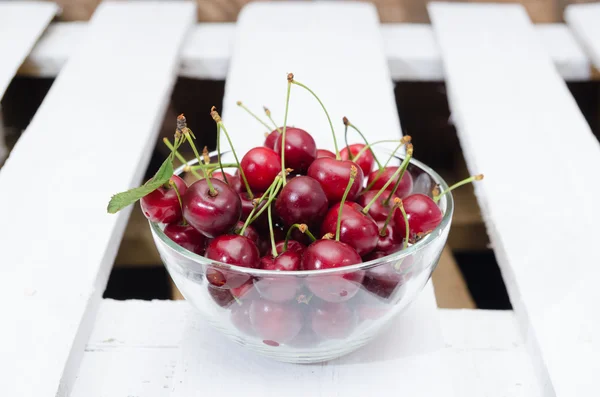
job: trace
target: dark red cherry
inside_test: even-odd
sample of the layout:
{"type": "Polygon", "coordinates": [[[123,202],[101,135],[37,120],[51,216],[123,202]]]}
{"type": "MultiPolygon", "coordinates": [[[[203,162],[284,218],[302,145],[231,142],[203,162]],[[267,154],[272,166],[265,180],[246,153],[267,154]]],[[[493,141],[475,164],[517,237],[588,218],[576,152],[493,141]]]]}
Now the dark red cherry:
{"type": "MultiPolygon", "coordinates": [[[[286,168],[290,168],[294,170],[294,173],[301,174],[305,173],[308,168],[317,156],[316,143],[309,133],[301,129],[292,127],[287,127],[285,134],[285,162],[286,168]]],[[[281,134],[276,140],[274,149],[280,157],[281,156],[282,136],[281,134]]]]}
{"type": "MultiPolygon", "coordinates": [[[[381,232],[378,235],[377,245],[374,251],[383,253],[387,255],[402,249],[403,242],[404,238],[404,233],[403,229],[398,229],[394,222],[389,222],[387,226],[385,226],[385,236],[381,236],[381,232]]],[[[380,232],[384,226],[385,221],[380,221],[376,223],[380,232]]]]}
{"type": "Polygon", "coordinates": [[[205,246],[208,239],[191,226],[173,223],[166,226],[164,230],[165,235],[179,245],[186,249],[199,255],[203,255],[205,251],[205,246]]]}
{"type": "MultiPolygon", "coordinates": [[[[301,255],[302,255],[306,248],[307,247],[303,244],[295,240],[289,240],[287,250],[296,252],[301,255]]],[[[276,249],[279,255],[283,252],[283,248],[286,241],[279,241],[276,245],[276,249]]]]}
{"type": "MultiPolygon", "coordinates": [[[[214,239],[209,243],[205,254],[206,258],[220,262],[243,267],[254,268],[258,267],[260,259],[258,248],[250,239],[244,236],[234,234],[232,235],[222,235],[214,239]]],[[[225,269],[215,266],[208,266],[206,272],[207,279],[211,285],[225,289],[232,289],[239,288],[250,280],[250,275],[233,270],[225,269]]]]}
{"type": "Polygon", "coordinates": [[[230,291],[226,289],[216,288],[211,284],[207,284],[209,294],[215,303],[222,307],[226,308],[230,306],[234,302],[234,298],[230,291]]]}
{"type": "Polygon", "coordinates": [[[319,224],[327,212],[328,208],[328,200],[320,184],[312,178],[305,176],[299,176],[292,179],[283,187],[275,203],[275,209],[278,215],[286,225],[292,225],[298,223],[304,223],[310,225],[319,224]]]}
{"type": "MultiPolygon", "coordinates": [[[[330,205],[340,202],[350,179],[351,166],[357,166],[354,162],[346,160],[338,160],[324,157],[316,159],[309,168],[307,175],[318,181],[326,195],[330,205]]],[[[348,195],[347,200],[354,201],[362,189],[364,177],[361,167],[357,167],[357,175],[348,195]]]]}
{"type": "MultiPolygon", "coordinates": [[[[414,194],[407,197],[403,200],[403,204],[409,223],[410,239],[413,240],[423,234],[429,233],[439,225],[443,217],[443,213],[436,203],[429,197],[423,194],[414,194]]],[[[398,230],[405,230],[405,224],[402,212],[398,210],[394,214],[394,221],[398,230]]]]}
{"type": "Polygon", "coordinates": [[[351,160],[355,162],[362,170],[364,175],[369,175],[374,165],[375,161],[372,152],[368,149],[364,150],[363,152],[357,160],[353,159],[367,146],[364,144],[353,144],[345,147],[340,151],[340,155],[342,160],[351,160]],[[348,148],[350,149],[351,156],[349,155],[348,148]]]}
{"type": "Polygon", "coordinates": [[[280,158],[274,150],[264,147],[255,147],[245,154],[241,161],[241,165],[249,185],[252,190],[258,192],[263,192],[267,190],[274,180],[277,175],[281,173],[281,169],[280,158]]]}
{"type": "MultiPolygon", "coordinates": [[[[261,230],[261,235],[258,245],[261,256],[264,256],[271,253],[272,251],[271,243],[269,235],[268,226],[261,230]]],[[[275,241],[281,240],[285,238],[285,231],[279,225],[275,224],[273,228],[275,239],[275,241]]]]}
{"type": "Polygon", "coordinates": [[[238,193],[233,190],[229,185],[217,179],[211,179],[211,182],[217,194],[213,196],[210,192],[208,184],[206,179],[201,179],[191,184],[182,199],[183,203],[183,215],[187,222],[204,235],[212,238],[227,232],[233,228],[241,217],[242,207],[238,193]]]}
{"type": "MultiPolygon", "coordinates": [[[[358,264],[362,262],[361,258],[356,251],[350,246],[344,243],[333,240],[318,240],[307,248],[304,253],[302,259],[302,270],[309,270],[332,269],[358,264]]],[[[360,287],[364,275],[364,271],[350,271],[352,272],[328,275],[315,275],[307,277],[305,282],[311,291],[318,297],[326,301],[335,303],[349,300],[356,294],[360,287]]]]}
{"type": "MultiPolygon", "coordinates": [[[[270,301],[279,302],[289,301],[295,298],[298,291],[302,285],[300,279],[292,276],[285,276],[281,277],[262,277],[258,278],[253,282],[256,288],[262,297],[270,301]]],[[[293,271],[300,270],[301,262],[301,255],[296,252],[287,250],[285,253],[279,255],[275,258],[269,255],[261,258],[261,269],[275,271],[293,271]]]]}
{"type": "Polygon", "coordinates": [[[398,289],[400,285],[404,283],[404,276],[401,271],[394,268],[394,263],[384,263],[380,265],[369,269],[365,273],[363,284],[366,289],[372,293],[383,298],[388,298],[398,289]]]}
{"type": "MultiPolygon", "coordinates": [[[[257,231],[250,225],[248,225],[244,231],[243,237],[244,236],[248,238],[256,244],[258,245],[259,239],[259,235],[257,231]]],[[[236,233],[243,228],[244,224],[244,222],[240,221],[238,221],[234,229],[236,233]]]]}
{"type": "Polygon", "coordinates": [[[220,172],[213,172],[212,177],[220,180],[225,181],[225,177],[227,178],[227,182],[229,186],[233,188],[233,190],[239,193],[241,192],[245,192],[246,191],[238,175],[232,175],[226,172],[224,178],[222,173],[220,172]]]}
{"type": "MultiPolygon", "coordinates": [[[[411,193],[413,188],[413,179],[410,172],[406,171],[403,176],[398,188],[395,193],[399,198],[403,199],[411,193]]],[[[387,166],[373,185],[370,190],[379,191],[392,177],[399,167],[393,166],[387,166]]],[[[376,177],[379,171],[376,170],[370,173],[368,179],[367,186],[369,186],[376,177]]],[[[395,178],[393,182],[389,184],[386,190],[392,191],[396,182],[399,178],[395,178]]]]}
{"type": "Polygon", "coordinates": [[[241,301],[231,306],[231,312],[230,317],[233,324],[238,330],[248,335],[254,335],[254,330],[250,321],[250,308],[252,301],[246,300],[245,301],[241,301]]]}
{"type": "MultiPolygon", "coordinates": [[[[368,215],[362,214],[362,207],[355,203],[345,202],[342,211],[340,233],[340,241],[349,245],[356,250],[359,255],[363,256],[374,250],[378,241],[378,227],[374,220],[368,215]]],[[[340,202],[331,207],[324,219],[321,228],[321,236],[330,233],[335,235],[336,231],[340,202]]]]}
{"type": "MultiPolygon", "coordinates": [[[[386,206],[384,202],[388,197],[390,193],[389,191],[384,191],[377,199],[369,208],[368,214],[376,221],[385,221],[390,211],[394,204],[393,200],[397,197],[394,193],[386,206]]],[[[365,207],[371,202],[378,192],[377,190],[371,190],[362,193],[357,199],[356,201],[360,206],[365,207]]]]}
{"type": "Polygon", "coordinates": [[[335,153],[325,149],[317,149],[317,158],[328,157],[326,158],[331,158],[335,159],[336,157],[335,153]]]}
{"type": "MultiPolygon", "coordinates": [[[[281,134],[277,129],[274,130],[270,132],[271,133],[266,134],[265,141],[263,145],[263,146],[274,150],[275,148],[275,143],[281,134]]],[[[286,133],[287,135],[287,130],[286,133]]]]}
{"type": "MultiPolygon", "coordinates": [[[[182,216],[181,206],[175,189],[170,187],[160,187],[140,199],[141,208],[144,214],[151,222],[160,223],[171,223],[178,222],[182,216]]],[[[181,197],[187,192],[187,186],[184,180],[178,176],[174,175],[169,179],[174,182],[178,190],[181,197]]]]}
{"type": "Polygon", "coordinates": [[[289,342],[295,338],[301,330],[303,321],[303,315],[297,304],[292,302],[288,304],[269,301],[262,299],[252,301],[249,312],[250,319],[254,329],[263,342],[270,346],[277,346],[289,342]]]}
{"type": "Polygon", "coordinates": [[[345,303],[339,303],[323,302],[311,308],[311,320],[312,328],[316,335],[324,339],[343,339],[350,335],[356,327],[358,323],[358,315],[345,303]]]}

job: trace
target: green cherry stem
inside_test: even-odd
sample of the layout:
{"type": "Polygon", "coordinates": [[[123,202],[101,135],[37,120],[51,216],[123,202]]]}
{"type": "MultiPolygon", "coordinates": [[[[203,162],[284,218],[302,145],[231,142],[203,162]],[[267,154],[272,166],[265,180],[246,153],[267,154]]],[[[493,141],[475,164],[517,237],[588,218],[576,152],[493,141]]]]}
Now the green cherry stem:
{"type": "Polygon", "coordinates": [[[483,179],[485,175],[481,174],[478,174],[465,179],[461,181],[456,183],[445,190],[440,194],[435,196],[433,199],[435,203],[438,203],[442,196],[459,187],[475,181],[479,181],[483,179]]]}
{"type": "Polygon", "coordinates": [[[404,144],[409,142],[411,138],[410,136],[405,136],[396,147],[392,153],[383,165],[383,169],[382,167],[377,173],[374,179],[369,183],[367,187],[364,191],[369,191],[372,187],[381,176],[391,160],[395,157],[395,154],[404,144]],[[404,138],[407,138],[406,143],[404,138]]]}
{"type": "MultiPolygon", "coordinates": [[[[269,194],[266,205],[257,212],[252,218],[250,222],[252,222],[256,220],[265,210],[267,206],[270,206],[272,201],[274,200],[278,193],[283,183],[282,182],[282,178],[278,175],[275,179],[273,187],[269,194]]],[[[263,200],[262,200],[266,195],[265,193],[257,205],[257,208],[263,200]]]]}
{"type": "Polygon", "coordinates": [[[406,156],[401,164],[399,168],[401,171],[393,188],[388,196],[384,202],[383,201],[384,206],[387,206],[392,197],[396,192],[406,171],[412,157],[413,153],[413,144],[407,144],[406,156]]]}
{"type": "Polygon", "coordinates": [[[248,113],[255,119],[264,126],[265,126],[268,131],[270,130],[270,126],[265,122],[261,119],[254,113],[245,106],[241,101],[237,101],[237,105],[242,108],[248,113]]]}
{"type": "Polygon", "coordinates": [[[357,175],[357,168],[353,165],[351,165],[349,181],[344,193],[340,202],[340,206],[338,211],[338,215],[336,229],[335,240],[339,242],[340,236],[341,222],[343,211],[344,204],[354,182],[357,175]]]}
{"type": "Polygon", "coordinates": [[[288,76],[288,81],[291,81],[291,83],[299,86],[305,89],[312,94],[314,98],[318,101],[326,115],[331,129],[336,155],[336,159],[341,159],[339,150],[333,124],[329,115],[323,103],[315,93],[309,88],[303,84],[295,80],[293,74],[290,73],[288,76]]]}
{"type": "Polygon", "coordinates": [[[253,199],[257,201],[253,201],[254,205],[253,208],[249,214],[242,228],[239,233],[241,236],[244,233],[247,227],[253,220],[253,216],[261,202],[265,200],[274,187],[277,180],[278,176],[261,197],[260,199],[253,199]]]}
{"type": "Polygon", "coordinates": [[[268,220],[269,228],[270,238],[272,253],[273,258],[276,258],[278,254],[277,253],[275,240],[274,235],[272,219],[272,214],[271,205],[267,205],[268,209],[267,208],[268,220]]]}
{"type": "Polygon", "coordinates": [[[264,111],[267,116],[277,131],[281,134],[282,132],[281,130],[274,121],[272,117],[271,118],[271,113],[269,109],[267,107],[263,106],[264,111]]]}
{"type": "Polygon", "coordinates": [[[376,156],[371,146],[366,138],[362,132],[345,117],[344,116],[343,121],[346,127],[346,131],[347,131],[347,127],[350,127],[356,131],[361,137],[365,143],[366,146],[358,153],[357,154],[356,158],[357,158],[368,148],[377,164],[380,171],[383,168],[382,165],[376,156]]]}
{"type": "Polygon", "coordinates": [[[163,143],[170,149],[175,153],[175,155],[178,159],[184,166],[184,171],[186,172],[190,172],[197,178],[202,180],[202,176],[195,171],[201,168],[199,167],[198,167],[194,169],[193,167],[189,166],[187,161],[175,148],[170,142],[168,138],[164,137],[166,138],[163,138],[163,143]]]}
{"type": "Polygon", "coordinates": [[[350,149],[347,137],[348,129],[348,119],[345,117],[343,117],[344,131],[344,137],[345,145],[348,155],[349,160],[353,161],[354,159],[354,157],[350,149]]]}
{"type": "Polygon", "coordinates": [[[288,247],[288,243],[291,238],[291,233],[292,235],[293,230],[297,228],[301,232],[309,237],[313,242],[317,240],[316,239],[314,235],[309,231],[307,225],[305,224],[293,224],[289,228],[285,238],[282,253],[287,251],[288,247]]]}
{"type": "Polygon", "coordinates": [[[382,227],[379,233],[380,237],[385,237],[387,234],[387,227],[392,219],[395,211],[402,203],[401,199],[399,198],[395,198],[394,200],[394,204],[390,210],[382,227]]]}
{"type": "Polygon", "coordinates": [[[409,233],[410,233],[408,217],[406,212],[404,208],[402,200],[399,199],[398,207],[402,213],[405,226],[405,234],[406,236],[403,242],[403,249],[405,249],[408,247],[409,233]]]}
{"type": "Polygon", "coordinates": [[[198,162],[198,165],[201,165],[201,169],[206,180],[209,190],[209,195],[214,198],[218,193],[214,188],[207,170],[199,153],[193,141],[193,132],[187,127],[186,120],[183,114],[182,114],[177,117],[178,127],[178,132],[180,129],[183,135],[190,145],[198,162]]]}
{"type": "MultiPolygon", "coordinates": [[[[248,197],[252,200],[254,197],[247,180],[244,172],[241,166],[234,147],[227,131],[218,112],[216,111],[216,107],[213,106],[210,113],[213,119],[220,127],[223,131],[227,139],[230,146],[237,166],[247,191],[248,197]]],[[[218,149],[219,162],[220,160],[220,149],[218,149]]]]}
{"type": "Polygon", "coordinates": [[[285,108],[283,130],[281,134],[281,162],[282,172],[281,174],[284,186],[285,186],[286,182],[286,178],[285,155],[285,142],[287,126],[287,122],[289,107],[289,101],[291,89],[291,85],[293,81],[293,74],[289,73],[287,77],[287,88],[285,108]]]}

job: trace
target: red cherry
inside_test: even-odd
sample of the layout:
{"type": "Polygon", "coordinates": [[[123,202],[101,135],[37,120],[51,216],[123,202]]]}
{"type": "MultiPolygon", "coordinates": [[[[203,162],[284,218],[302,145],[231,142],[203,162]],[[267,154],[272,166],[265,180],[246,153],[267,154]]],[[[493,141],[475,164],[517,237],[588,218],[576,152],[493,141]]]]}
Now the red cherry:
{"type": "Polygon", "coordinates": [[[383,298],[389,298],[405,281],[405,277],[400,270],[396,270],[392,264],[388,263],[385,263],[367,270],[364,277],[363,284],[366,289],[372,293],[383,298]]]}
{"type": "MultiPolygon", "coordinates": [[[[296,252],[301,255],[303,254],[306,248],[307,247],[303,244],[295,240],[289,240],[288,243],[287,251],[292,251],[296,252]]],[[[279,255],[283,252],[283,248],[286,241],[279,241],[276,245],[276,249],[279,255]]]]}
{"type": "Polygon", "coordinates": [[[277,271],[293,271],[300,270],[301,266],[301,255],[297,252],[289,249],[289,243],[288,245],[288,250],[274,258],[269,255],[262,257],[260,263],[260,268],[264,270],[277,271]]]}
{"type": "MultiPolygon", "coordinates": [[[[351,166],[356,166],[355,162],[344,160],[338,160],[330,158],[318,158],[309,167],[307,175],[318,181],[326,195],[330,205],[340,202],[350,179],[351,166]]],[[[361,167],[357,167],[357,175],[347,197],[347,201],[354,201],[362,189],[364,177],[361,167]]]]}
{"type": "MultiPolygon", "coordinates": [[[[329,269],[348,266],[363,262],[356,251],[350,246],[344,243],[333,240],[318,240],[307,248],[302,257],[302,269],[307,270],[312,270],[329,269]]],[[[354,271],[346,273],[331,275],[326,275],[310,276],[306,278],[306,283],[310,290],[318,297],[329,302],[342,302],[351,299],[358,291],[364,275],[364,271],[354,271]]]]}
{"type": "Polygon", "coordinates": [[[232,229],[240,218],[242,209],[241,201],[238,194],[227,184],[217,179],[210,179],[217,195],[210,195],[209,186],[206,179],[202,179],[193,183],[182,198],[183,204],[183,215],[187,222],[204,235],[212,238],[224,233],[232,229]]]}
{"type": "Polygon", "coordinates": [[[262,192],[266,191],[272,183],[277,175],[281,172],[280,158],[274,150],[264,147],[255,147],[245,154],[241,161],[241,165],[249,185],[253,191],[262,192]]]}
{"type": "MultiPolygon", "coordinates": [[[[378,238],[377,245],[374,252],[380,252],[386,255],[393,253],[402,249],[405,231],[405,228],[398,228],[394,222],[389,222],[387,226],[385,226],[385,236],[381,236],[381,234],[378,234],[378,238]]],[[[379,230],[380,230],[384,227],[385,221],[376,222],[379,230]]]]}
{"type": "MultiPolygon", "coordinates": [[[[260,236],[258,246],[262,257],[270,253],[272,249],[271,244],[269,232],[267,225],[266,229],[261,229],[262,234],[260,236]]],[[[274,223],[273,228],[275,239],[275,241],[282,240],[285,238],[285,232],[282,227],[274,223]]]]}
{"type": "Polygon", "coordinates": [[[230,306],[234,302],[234,298],[230,291],[226,289],[217,288],[210,284],[208,284],[208,290],[209,294],[215,303],[222,307],[226,308],[230,306]]]}
{"type": "Polygon", "coordinates": [[[226,176],[227,182],[232,189],[237,192],[240,193],[245,191],[245,190],[240,179],[238,175],[232,175],[226,172],[225,173],[225,177],[224,176],[223,178],[223,173],[219,172],[214,172],[211,177],[224,181],[226,176]]]}
{"type": "MultiPolygon", "coordinates": [[[[276,129],[267,134],[266,133],[265,141],[263,145],[263,146],[271,149],[275,149],[275,143],[281,134],[277,129],[276,129]]],[[[287,130],[286,133],[287,135],[287,130]]]]}
{"type": "Polygon", "coordinates": [[[326,158],[331,158],[335,159],[336,157],[335,153],[325,149],[317,149],[317,158],[328,157],[326,158]]]}
{"type": "MultiPolygon", "coordinates": [[[[300,174],[305,173],[308,168],[317,156],[316,144],[310,133],[298,128],[291,127],[286,129],[285,136],[285,162],[286,168],[290,168],[294,170],[294,173],[300,174]]],[[[274,149],[280,157],[281,156],[282,136],[281,134],[276,140],[274,149]]]]}
{"type": "MultiPolygon", "coordinates": [[[[385,221],[390,211],[394,204],[393,200],[397,197],[394,193],[390,199],[387,205],[384,204],[390,193],[387,191],[381,194],[377,199],[369,208],[368,214],[376,221],[385,221]]],[[[368,190],[370,191],[363,192],[358,198],[356,202],[364,208],[368,205],[377,194],[379,192],[376,190],[368,190]]]]}
{"type": "Polygon", "coordinates": [[[297,304],[287,304],[267,301],[267,300],[260,299],[252,301],[249,312],[251,322],[258,336],[263,339],[264,343],[271,346],[279,346],[279,344],[284,344],[295,338],[301,330],[303,321],[303,316],[297,304]]]}
{"type": "MultiPolygon", "coordinates": [[[[301,283],[299,279],[294,277],[262,277],[254,281],[254,285],[262,297],[268,300],[276,302],[282,302],[291,300],[295,298],[297,291],[301,288],[301,283]]],[[[295,271],[300,269],[301,261],[301,255],[296,252],[288,250],[274,258],[269,255],[262,258],[260,268],[265,270],[278,271],[295,271]]]]}
{"type": "MultiPolygon", "coordinates": [[[[340,241],[347,244],[356,250],[361,257],[374,250],[378,241],[378,229],[377,225],[370,216],[362,213],[362,207],[355,203],[351,203],[345,202],[342,209],[340,233],[340,241]]],[[[321,229],[321,236],[330,233],[335,235],[336,231],[338,216],[340,207],[340,203],[336,203],[328,212],[323,221],[321,229]]]]}
{"type": "MultiPolygon", "coordinates": [[[[141,208],[144,214],[151,222],[160,223],[173,223],[180,220],[182,215],[181,206],[175,189],[171,188],[160,187],[140,199],[141,208]]],[[[185,181],[178,176],[174,175],[169,180],[174,182],[178,190],[181,197],[187,192],[187,186],[185,181]]]]}
{"type": "Polygon", "coordinates": [[[230,317],[233,324],[238,330],[248,335],[254,335],[254,330],[250,321],[250,311],[251,301],[245,300],[247,301],[242,301],[236,304],[231,307],[231,313],[230,317]]]}
{"type": "Polygon", "coordinates": [[[205,251],[205,245],[208,239],[191,226],[173,223],[166,226],[164,230],[165,235],[179,245],[186,249],[199,255],[203,255],[205,251]]]}
{"type": "Polygon", "coordinates": [[[354,144],[344,147],[340,152],[341,160],[352,160],[361,168],[364,174],[365,175],[369,175],[375,163],[375,160],[371,151],[368,149],[364,151],[357,160],[353,160],[366,145],[364,144],[354,144]],[[352,159],[350,157],[348,151],[348,147],[352,155],[352,159]]]}
{"type": "MultiPolygon", "coordinates": [[[[424,233],[428,233],[434,229],[440,224],[443,217],[443,213],[436,203],[429,197],[423,194],[416,193],[407,197],[403,200],[403,204],[408,220],[411,241],[424,233]]],[[[405,224],[403,215],[401,211],[397,210],[394,214],[394,221],[398,230],[405,230],[405,224]]]]}
{"type": "MultiPolygon", "coordinates": [[[[259,235],[257,231],[250,225],[248,225],[244,231],[243,237],[244,236],[248,238],[253,242],[258,245],[259,239],[259,235]]],[[[244,225],[244,222],[240,221],[238,221],[234,229],[237,233],[237,231],[242,229],[244,225]]]]}
{"type": "MultiPolygon", "coordinates": [[[[411,193],[413,188],[413,179],[410,172],[406,171],[403,176],[401,181],[395,193],[399,198],[403,199],[411,193]]],[[[395,166],[387,166],[380,176],[369,190],[379,191],[387,182],[399,168],[395,166]]],[[[379,171],[372,171],[369,175],[367,186],[369,186],[376,177],[379,171]]],[[[394,178],[396,179],[390,184],[386,190],[392,191],[396,182],[397,182],[398,178],[394,178]]]]}
{"type": "MultiPolygon", "coordinates": [[[[233,234],[235,235],[222,235],[212,240],[207,247],[205,257],[220,262],[239,266],[243,267],[254,268],[259,265],[260,258],[258,249],[254,243],[247,237],[233,234]]],[[[209,283],[216,287],[226,289],[239,288],[250,280],[250,276],[246,274],[231,270],[221,269],[215,266],[208,266],[206,272],[206,276],[209,283]]]]}
{"type": "Polygon", "coordinates": [[[358,323],[358,315],[344,303],[338,303],[322,302],[321,304],[312,308],[311,313],[311,320],[312,328],[316,335],[324,339],[343,339],[350,335],[358,323]]]}
{"type": "Polygon", "coordinates": [[[305,176],[300,176],[292,179],[283,187],[275,203],[275,209],[277,213],[286,225],[292,225],[296,223],[305,223],[309,225],[319,224],[327,212],[328,206],[328,201],[325,193],[318,182],[312,178],[305,176]]]}

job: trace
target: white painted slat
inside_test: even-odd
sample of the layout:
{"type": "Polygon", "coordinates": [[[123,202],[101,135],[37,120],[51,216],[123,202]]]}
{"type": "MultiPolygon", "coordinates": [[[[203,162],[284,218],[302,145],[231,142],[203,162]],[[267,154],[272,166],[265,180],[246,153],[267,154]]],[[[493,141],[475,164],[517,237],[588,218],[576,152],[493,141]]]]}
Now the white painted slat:
{"type": "MultiPolygon", "coordinates": [[[[1,1],[0,6],[0,97],[1,100],[12,79],[42,33],[53,17],[57,10],[57,6],[53,3],[43,2],[11,2],[1,1]]],[[[0,108],[0,166],[7,155],[1,112],[0,108]]]]}
{"type": "Polygon", "coordinates": [[[4,226],[0,232],[2,263],[0,270],[0,302],[8,309],[11,326],[0,328],[0,388],[6,396],[68,396],[94,320],[96,308],[102,293],[126,223],[129,211],[114,216],[106,213],[107,203],[112,194],[140,183],[158,131],[175,78],[179,49],[195,16],[194,4],[181,2],[102,2],[93,17],[81,45],[63,68],[29,126],[20,139],[0,173],[0,185],[9,187],[13,193],[0,195],[0,218],[4,226]]]}
{"type": "Polygon", "coordinates": [[[600,369],[597,359],[600,353],[600,316],[596,306],[600,296],[596,281],[600,275],[597,226],[600,222],[597,204],[600,188],[595,182],[600,165],[600,146],[546,52],[537,39],[524,8],[516,5],[477,5],[432,3],[429,9],[444,61],[449,101],[465,157],[471,172],[485,172],[486,180],[475,185],[475,190],[502,273],[542,383],[544,395],[569,396],[597,396],[596,375],[600,369]]]}
{"type": "MultiPolygon", "coordinates": [[[[395,81],[443,81],[443,68],[441,56],[431,26],[427,24],[381,24],[380,28],[391,77],[395,81]]],[[[182,52],[179,76],[203,79],[221,80],[226,77],[233,49],[235,34],[235,23],[203,23],[197,25],[190,31],[182,52]]],[[[81,22],[52,23],[19,71],[20,74],[44,77],[52,77],[56,75],[70,54],[75,49],[79,39],[86,29],[86,24],[81,22]]],[[[569,81],[584,81],[590,79],[590,62],[568,28],[563,24],[540,24],[535,27],[537,33],[563,78],[569,81]]]]}
{"type": "Polygon", "coordinates": [[[565,14],[565,20],[577,38],[592,61],[596,68],[600,68],[600,3],[593,3],[589,4],[572,4],[566,7],[565,14]]]}
{"type": "MultiPolygon", "coordinates": [[[[235,46],[226,82],[223,118],[238,151],[244,152],[262,142],[262,136],[248,136],[248,123],[256,123],[235,104],[239,99],[252,109],[261,109],[262,104],[268,104],[276,120],[283,120],[288,72],[293,72],[297,80],[312,87],[326,105],[336,127],[338,139],[343,139],[342,117],[346,115],[372,139],[399,139],[401,132],[393,92],[393,87],[382,46],[377,15],[372,5],[357,3],[314,3],[306,4],[253,3],[243,9],[238,20],[235,46]]],[[[324,364],[312,365],[283,364],[257,355],[238,346],[208,328],[205,322],[190,323],[184,337],[181,361],[177,368],[172,397],[186,397],[200,389],[209,394],[223,391],[224,384],[229,395],[269,396],[363,396],[376,384],[388,388],[400,384],[407,395],[423,396],[442,395],[450,386],[443,363],[442,342],[433,290],[429,285],[410,309],[397,319],[391,331],[356,353],[324,364]],[[436,382],[428,382],[432,375],[436,377],[436,382]]],[[[299,126],[312,133],[319,147],[334,149],[327,119],[319,105],[306,91],[294,85],[291,94],[288,124],[299,126]]]]}

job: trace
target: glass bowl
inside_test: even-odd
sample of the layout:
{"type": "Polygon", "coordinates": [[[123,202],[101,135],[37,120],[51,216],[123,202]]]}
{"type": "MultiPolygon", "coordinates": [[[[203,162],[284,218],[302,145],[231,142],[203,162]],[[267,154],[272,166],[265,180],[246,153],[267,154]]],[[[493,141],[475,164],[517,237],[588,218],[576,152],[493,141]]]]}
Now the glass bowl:
{"type": "MultiPolygon", "coordinates": [[[[216,262],[188,251],[175,243],[164,234],[162,225],[150,222],[150,226],[156,246],[167,269],[182,294],[212,326],[237,343],[255,352],[279,361],[295,363],[310,363],[326,361],[348,354],[371,341],[408,305],[413,302],[429,279],[438,262],[450,229],[453,210],[452,194],[446,194],[438,203],[444,215],[439,226],[419,241],[405,249],[382,258],[342,268],[312,271],[281,272],[245,268],[216,262]],[[227,280],[220,288],[208,281],[216,278],[227,280]]],[[[438,185],[443,192],[447,187],[445,181],[434,171],[419,161],[412,159],[408,169],[414,180],[413,192],[430,195],[434,186],[438,185]]],[[[179,176],[184,170],[183,166],[175,171],[179,176]]],[[[395,161],[400,161],[403,157],[398,155],[395,161]]]]}

